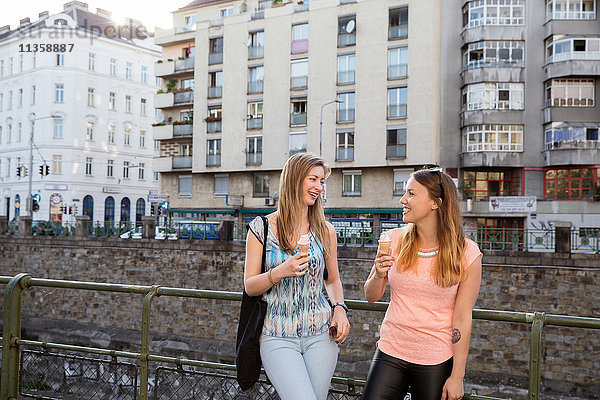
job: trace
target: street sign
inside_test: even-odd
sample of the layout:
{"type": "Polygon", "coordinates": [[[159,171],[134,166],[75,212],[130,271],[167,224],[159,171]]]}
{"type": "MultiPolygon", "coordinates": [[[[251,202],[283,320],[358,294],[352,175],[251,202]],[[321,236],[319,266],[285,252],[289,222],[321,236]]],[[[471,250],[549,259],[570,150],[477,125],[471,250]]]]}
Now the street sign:
{"type": "Polygon", "coordinates": [[[226,205],[229,206],[242,207],[244,203],[244,196],[240,195],[226,195],[226,205]]]}
{"type": "Polygon", "coordinates": [[[168,196],[164,195],[151,194],[149,195],[148,196],[148,202],[152,203],[163,202],[167,202],[168,200],[168,196]]]}
{"type": "Polygon", "coordinates": [[[41,195],[39,194],[35,194],[31,196],[33,197],[32,198],[39,203],[41,200],[41,195]]]}
{"type": "Polygon", "coordinates": [[[169,207],[169,202],[167,201],[163,201],[160,205],[160,206],[163,210],[167,210],[169,207]]]}

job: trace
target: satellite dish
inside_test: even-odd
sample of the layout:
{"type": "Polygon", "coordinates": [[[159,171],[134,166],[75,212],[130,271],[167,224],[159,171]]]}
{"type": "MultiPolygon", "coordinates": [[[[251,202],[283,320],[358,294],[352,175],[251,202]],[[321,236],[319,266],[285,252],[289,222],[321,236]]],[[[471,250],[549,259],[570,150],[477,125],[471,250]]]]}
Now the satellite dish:
{"type": "Polygon", "coordinates": [[[347,33],[352,33],[354,31],[355,27],[355,22],[354,20],[350,20],[347,24],[345,29],[347,33]]]}

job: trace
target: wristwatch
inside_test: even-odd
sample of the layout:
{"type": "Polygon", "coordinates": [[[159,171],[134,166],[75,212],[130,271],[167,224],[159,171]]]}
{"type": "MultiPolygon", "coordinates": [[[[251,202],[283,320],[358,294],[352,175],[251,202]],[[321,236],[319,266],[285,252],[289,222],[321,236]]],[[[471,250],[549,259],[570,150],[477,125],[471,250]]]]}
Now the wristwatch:
{"type": "Polygon", "coordinates": [[[336,306],[339,306],[343,308],[346,312],[348,315],[349,310],[347,306],[344,302],[339,302],[332,305],[332,310],[335,309],[336,306]]]}

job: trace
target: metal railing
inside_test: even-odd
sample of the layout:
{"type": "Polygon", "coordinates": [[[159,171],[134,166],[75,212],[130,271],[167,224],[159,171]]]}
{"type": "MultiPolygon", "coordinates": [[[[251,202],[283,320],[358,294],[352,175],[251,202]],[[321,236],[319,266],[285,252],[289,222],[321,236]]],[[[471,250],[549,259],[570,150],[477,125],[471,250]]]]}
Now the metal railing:
{"type": "MultiPolygon", "coordinates": [[[[150,353],[150,322],[152,301],[158,296],[235,301],[241,301],[241,293],[164,287],[45,279],[35,278],[27,274],[22,273],[13,277],[0,275],[0,284],[7,284],[4,294],[1,379],[0,399],[15,399],[19,396],[50,399],[55,398],[107,398],[113,393],[127,394],[125,398],[139,399],[198,398],[208,390],[212,391],[212,399],[230,399],[241,392],[234,379],[235,365],[154,355],[150,353]],[[134,352],[27,340],[21,339],[21,305],[24,292],[35,287],[143,295],[140,352],[134,352]],[[158,364],[152,376],[150,367],[158,364]],[[134,362],[124,362],[119,359],[134,360],[134,362]],[[40,350],[22,350],[23,347],[40,350]]],[[[555,326],[600,329],[600,318],[593,318],[546,314],[542,312],[530,313],[474,309],[472,318],[479,320],[531,324],[529,363],[529,400],[540,399],[542,368],[542,333],[544,326],[555,326]]],[[[360,388],[364,386],[364,380],[333,377],[329,399],[340,399],[361,398],[360,388]]],[[[369,303],[365,301],[346,300],[348,307],[354,310],[386,312],[388,306],[386,302],[369,303]]],[[[253,389],[252,398],[274,398],[274,390],[264,378],[253,389]]],[[[465,399],[492,399],[482,396],[465,394],[465,399]]]]}

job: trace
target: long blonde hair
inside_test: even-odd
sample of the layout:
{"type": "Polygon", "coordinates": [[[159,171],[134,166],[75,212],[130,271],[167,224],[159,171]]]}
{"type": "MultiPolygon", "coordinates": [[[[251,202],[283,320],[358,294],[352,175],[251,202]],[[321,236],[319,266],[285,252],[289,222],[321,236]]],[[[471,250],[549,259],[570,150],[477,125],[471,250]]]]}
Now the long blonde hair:
{"type": "MultiPolygon", "coordinates": [[[[433,278],[437,285],[444,287],[449,287],[458,283],[462,278],[462,262],[465,246],[465,237],[462,227],[462,215],[459,205],[457,189],[451,177],[439,169],[425,169],[414,172],[411,176],[419,183],[427,188],[428,193],[438,206],[437,215],[437,235],[439,246],[439,251],[435,268],[433,272],[433,278]]],[[[418,231],[416,224],[409,223],[402,231],[400,237],[400,245],[397,251],[397,269],[402,270],[416,270],[419,246],[418,231]]]]}
{"type": "MultiPolygon", "coordinates": [[[[303,183],[312,168],[319,166],[324,169],[326,179],[329,175],[331,170],[322,158],[308,153],[297,153],[288,159],[281,174],[279,186],[279,199],[277,215],[277,224],[278,238],[281,248],[288,253],[293,253],[297,247],[296,242],[299,234],[298,229],[301,219],[301,214],[305,207],[302,190],[303,183]]],[[[313,205],[308,207],[308,220],[311,227],[322,244],[325,258],[329,257],[330,251],[328,230],[325,221],[322,197],[318,196],[313,205]]]]}

